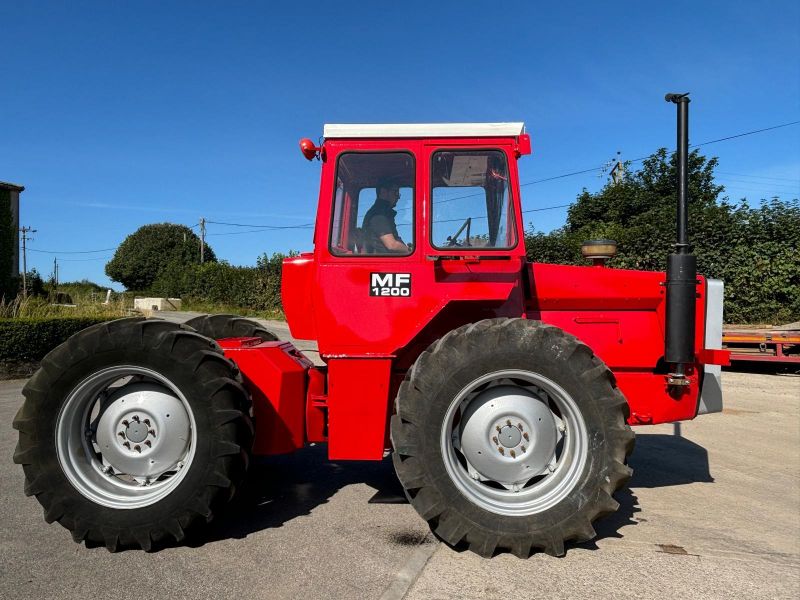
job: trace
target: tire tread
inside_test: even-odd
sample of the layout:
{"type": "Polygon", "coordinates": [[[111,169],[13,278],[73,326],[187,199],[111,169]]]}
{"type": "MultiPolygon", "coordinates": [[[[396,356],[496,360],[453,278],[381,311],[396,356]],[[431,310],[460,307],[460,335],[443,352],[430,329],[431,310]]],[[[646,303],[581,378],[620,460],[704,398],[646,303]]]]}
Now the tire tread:
{"type": "Polygon", "coordinates": [[[394,466],[399,479],[414,508],[429,524],[435,535],[451,546],[466,544],[471,551],[487,557],[504,550],[526,559],[533,549],[539,549],[550,555],[563,556],[566,541],[586,542],[596,536],[592,522],[617,510],[619,504],[611,496],[627,483],[633,471],[625,464],[633,447],[634,435],[627,423],[629,412],[627,401],[617,387],[613,374],[586,345],[557,327],[533,320],[504,318],[483,320],[454,329],[440,338],[421,354],[406,374],[397,394],[395,412],[390,423],[394,466]],[[514,533],[481,525],[453,508],[442,494],[424,463],[425,440],[422,432],[432,395],[440,383],[443,373],[447,373],[465,357],[473,357],[485,347],[503,347],[525,339],[541,347],[553,347],[556,343],[563,351],[563,359],[572,376],[588,389],[598,406],[606,435],[598,486],[591,500],[565,522],[544,524],[531,534],[514,533]]]}

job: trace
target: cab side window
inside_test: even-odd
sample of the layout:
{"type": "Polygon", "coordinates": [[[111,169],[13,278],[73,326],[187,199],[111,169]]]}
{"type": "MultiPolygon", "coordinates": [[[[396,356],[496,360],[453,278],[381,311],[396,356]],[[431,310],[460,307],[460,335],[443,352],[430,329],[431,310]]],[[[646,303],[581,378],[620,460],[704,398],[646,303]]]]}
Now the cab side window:
{"type": "Polygon", "coordinates": [[[413,155],[405,152],[377,152],[373,153],[344,153],[338,159],[330,243],[330,253],[339,256],[373,255],[396,256],[407,256],[412,252],[414,231],[415,170],[413,155]]]}
{"type": "Polygon", "coordinates": [[[476,151],[439,151],[433,154],[431,174],[431,193],[432,211],[431,240],[434,247],[441,249],[465,248],[506,249],[514,247],[517,242],[513,208],[505,153],[498,150],[480,150],[476,151]]]}

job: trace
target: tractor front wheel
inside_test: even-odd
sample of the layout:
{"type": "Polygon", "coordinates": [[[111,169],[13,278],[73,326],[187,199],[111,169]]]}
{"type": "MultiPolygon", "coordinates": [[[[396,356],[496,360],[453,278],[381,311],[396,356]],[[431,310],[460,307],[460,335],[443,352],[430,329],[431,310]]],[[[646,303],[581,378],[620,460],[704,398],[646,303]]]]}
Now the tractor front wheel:
{"type": "Polygon", "coordinates": [[[429,523],[436,536],[453,546],[465,545],[484,557],[505,550],[525,558],[536,548],[555,556],[563,555],[565,541],[587,541],[595,536],[593,521],[619,508],[611,495],[627,481],[632,471],[625,464],[635,437],[626,422],[629,409],[608,368],[583,344],[562,330],[539,322],[520,319],[491,319],[456,329],[437,341],[420,356],[400,387],[391,427],[396,472],[413,506],[429,523]]]}

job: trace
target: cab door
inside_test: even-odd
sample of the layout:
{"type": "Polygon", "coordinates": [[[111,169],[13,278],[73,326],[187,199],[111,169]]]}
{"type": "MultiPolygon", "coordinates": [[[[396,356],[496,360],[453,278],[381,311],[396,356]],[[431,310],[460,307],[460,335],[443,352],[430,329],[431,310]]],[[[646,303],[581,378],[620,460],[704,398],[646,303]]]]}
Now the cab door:
{"type": "Polygon", "coordinates": [[[330,144],[321,187],[320,214],[324,208],[329,216],[329,228],[319,227],[315,237],[315,251],[317,258],[318,297],[314,301],[319,349],[323,356],[392,356],[405,340],[406,333],[415,331],[422,314],[430,310],[419,282],[425,259],[419,248],[421,208],[425,187],[418,156],[422,145],[413,139],[392,141],[330,144]],[[398,238],[407,248],[402,251],[382,251],[367,241],[376,234],[363,222],[367,213],[379,204],[383,225],[392,220],[398,238]],[[379,186],[395,186],[399,197],[392,207],[379,200],[379,186]]]}
{"type": "Polygon", "coordinates": [[[515,316],[522,315],[521,274],[525,259],[524,234],[521,220],[516,163],[512,145],[505,141],[495,144],[477,145],[475,141],[459,144],[450,142],[426,144],[428,217],[425,239],[426,258],[435,265],[435,282],[447,289],[446,294],[454,300],[485,300],[489,302],[507,299],[511,306],[502,308],[515,316]]]}

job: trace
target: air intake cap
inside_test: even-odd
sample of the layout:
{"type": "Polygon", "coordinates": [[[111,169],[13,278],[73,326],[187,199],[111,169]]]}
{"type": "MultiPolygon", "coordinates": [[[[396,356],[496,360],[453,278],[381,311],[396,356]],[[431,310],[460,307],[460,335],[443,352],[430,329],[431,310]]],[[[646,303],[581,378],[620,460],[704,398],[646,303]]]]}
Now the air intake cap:
{"type": "Polygon", "coordinates": [[[595,266],[605,266],[605,262],[616,255],[617,251],[617,244],[615,240],[602,239],[597,240],[588,240],[584,242],[581,247],[581,252],[584,258],[590,259],[595,266]]]}

